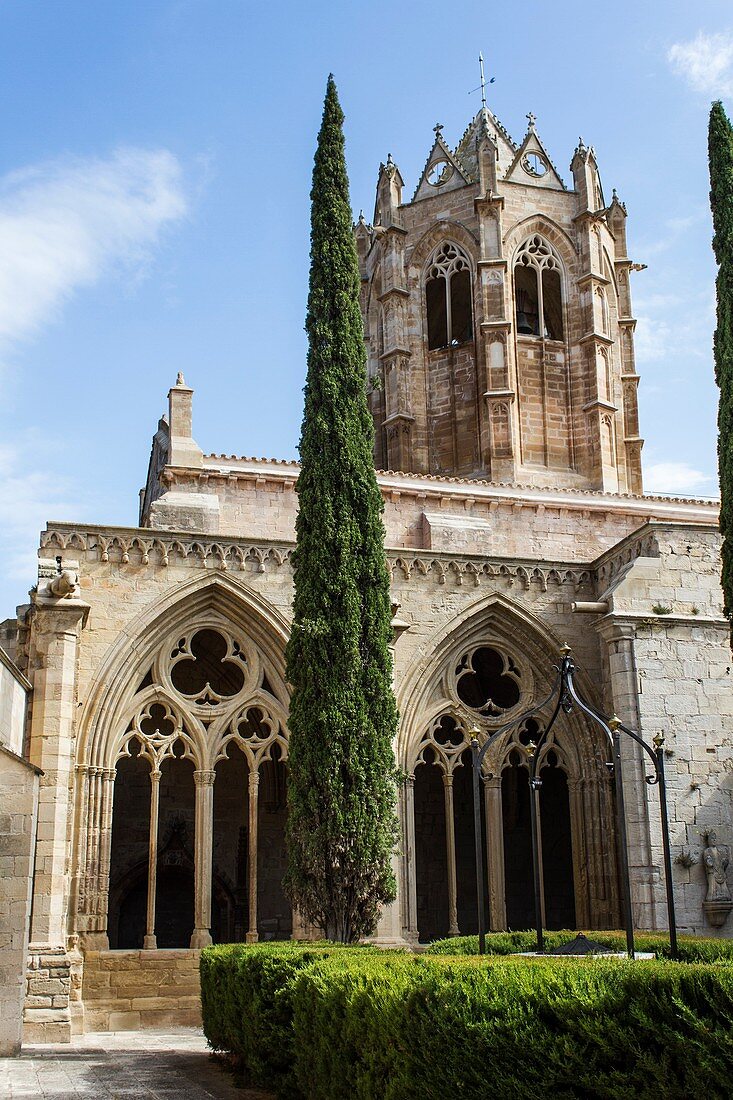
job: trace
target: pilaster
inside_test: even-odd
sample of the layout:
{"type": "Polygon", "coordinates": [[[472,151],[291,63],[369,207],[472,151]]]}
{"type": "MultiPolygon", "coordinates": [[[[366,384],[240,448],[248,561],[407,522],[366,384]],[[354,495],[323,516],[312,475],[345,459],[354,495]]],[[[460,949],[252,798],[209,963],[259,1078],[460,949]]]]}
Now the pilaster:
{"type": "Polygon", "coordinates": [[[71,833],[74,768],[77,656],[79,636],[90,606],[74,596],[75,588],[72,580],[68,597],[52,598],[52,581],[39,586],[33,610],[31,667],[33,694],[28,753],[30,762],[43,772],[40,782],[32,921],[30,934],[28,994],[24,1016],[26,1041],[68,1041],[71,1035],[70,1000],[70,962],[66,952],[70,902],[70,878],[68,874],[68,841],[71,833]]]}
{"type": "MultiPolygon", "coordinates": [[[[637,928],[649,930],[659,927],[663,903],[660,868],[655,861],[652,845],[648,803],[650,788],[645,779],[648,768],[643,757],[643,751],[630,737],[621,734],[621,755],[631,880],[633,918],[637,928]]],[[[609,615],[598,622],[597,630],[606,647],[609,689],[608,707],[631,729],[643,735],[638,704],[639,679],[635,659],[635,623],[609,615]]]]}

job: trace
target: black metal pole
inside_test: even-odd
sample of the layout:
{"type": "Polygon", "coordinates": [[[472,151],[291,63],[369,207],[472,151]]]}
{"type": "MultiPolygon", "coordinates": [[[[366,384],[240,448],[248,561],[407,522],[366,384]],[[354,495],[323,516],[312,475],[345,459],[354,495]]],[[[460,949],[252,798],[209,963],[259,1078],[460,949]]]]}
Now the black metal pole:
{"type": "Polygon", "coordinates": [[[533,756],[530,762],[529,775],[529,785],[533,875],[535,919],[537,950],[540,954],[544,952],[544,942],[542,913],[540,861],[538,829],[537,799],[541,780],[535,776],[536,757],[533,756]]]}
{"type": "Polygon", "coordinates": [[[612,718],[607,725],[612,732],[614,773],[616,795],[617,815],[624,913],[627,947],[627,951],[630,958],[634,958],[635,953],[630,876],[629,868],[624,795],[621,761],[619,728],[621,724],[617,718],[612,718]]]}
{"type": "Polygon", "coordinates": [[[473,772],[473,803],[476,873],[477,901],[477,923],[479,942],[479,954],[485,954],[486,947],[484,913],[484,883],[481,817],[480,765],[478,740],[474,737],[471,741],[473,772]]]}
{"type": "Polygon", "coordinates": [[[676,960],[678,956],[677,933],[672,874],[672,868],[666,796],[666,781],[665,777],[663,744],[661,740],[656,750],[662,836],[667,906],[671,957],[676,960]]]}

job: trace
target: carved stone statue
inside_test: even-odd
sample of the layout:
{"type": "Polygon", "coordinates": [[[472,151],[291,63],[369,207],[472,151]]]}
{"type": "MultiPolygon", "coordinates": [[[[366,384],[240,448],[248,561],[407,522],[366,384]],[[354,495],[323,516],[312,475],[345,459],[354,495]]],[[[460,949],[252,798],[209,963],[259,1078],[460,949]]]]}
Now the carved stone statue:
{"type": "Polygon", "coordinates": [[[706,836],[707,845],[703,853],[703,864],[707,879],[707,893],[703,906],[711,926],[718,927],[723,925],[733,905],[733,897],[727,882],[727,869],[729,865],[729,850],[727,846],[718,846],[716,831],[710,830],[706,836]]]}

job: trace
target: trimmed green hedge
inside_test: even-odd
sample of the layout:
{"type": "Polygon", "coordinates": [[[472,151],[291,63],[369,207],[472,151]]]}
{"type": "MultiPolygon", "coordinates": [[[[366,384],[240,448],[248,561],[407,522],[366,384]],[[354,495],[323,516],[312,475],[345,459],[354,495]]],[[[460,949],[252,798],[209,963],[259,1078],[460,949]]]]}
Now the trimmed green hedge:
{"type": "Polygon", "coordinates": [[[292,987],[294,978],[300,970],[335,953],[368,953],[374,949],[366,947],[345,947],[326,943],[302,944],[291,940],[273,943],[249,945],[236,944],[220,945],[202,950],[200,958],[201,993],[203,1026],[209,1044],[215,1049],[233,1053],[245,1074],[255,1085],[277,1089],[282,1096],[296,1096],[292,1076],[294,1064],[292,987]]]}
{"type": "MultiPolygon", "coordinates": [[[[678,936],[678,948],[680,959],[687,962],[711,962],[721,960],[733,960],[733,939],[721,939],[686,936],[678,936]]],[[[491,955],[508,955],[536,949],[536,933],[532,931],[515,931],[511,932],[491,932],[486,934],[486,954],[491,955]]],[[[479,951],[478,935],[449,938],[433,942],[426,950],[426,954],[447,955],[477,955],[479,951]]],[[[638,952],[652,953],[659,958],[670,958],[668,934],[661,932],[640,932],[635,934],[635,947],[638,952]]],[[[626,939],[624,931],[586,931],[585,935],[590,939],[603,945],[610,951],[626,951],[626,939]]],[[[578,935],[576,931],[545,931],[544,936],[546,950],[568,942],[578,935]]]]}
{"type": "Polygon", "coordinates": [[[733,1076],[733,965],[596,959],[488,958],[452,957],[291,945],[207,948],[201,958],[204,1029],[211,1046],[236,1053],[254,1084],[273,1089],[282,1100],[484,1100],[580,1100],[586,1098],[614,1100],[685,1100],[729,1098],[733,1076]]]}

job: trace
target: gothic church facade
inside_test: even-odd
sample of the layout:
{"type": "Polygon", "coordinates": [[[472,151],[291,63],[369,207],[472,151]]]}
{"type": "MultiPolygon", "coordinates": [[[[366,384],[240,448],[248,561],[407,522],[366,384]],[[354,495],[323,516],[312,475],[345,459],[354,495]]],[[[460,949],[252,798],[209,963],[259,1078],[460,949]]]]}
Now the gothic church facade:
{"type": "MultiPolygon", "coordinates": [[[[675,893],[681,930],[719,935],[704,913],[705,879],[699,859],[708,829],[729,845],[733,715],[728,627],[721,610],[717,508],[712,502],[643,496],[632,311],[624,207],[615,194],[606,201],[593,149],[578,144],[571,163],[572,187],[562,181],[531,120],[518,146],[491,112],[482,108],[454,150],[440,128],[411,201],[392,157],[380,168],[373,222],[356,224],[371,405],[394,600],[394,677],[401,722],[395,752],[401,773],[397,900],[383,913],[377,940],[403,945],[476,930],[476,892],[468,735],[474,726],[487,733],[547,695],[564,643],[572,647],[583,689],[596,706],[645,734],[666,736],[675,893]]],[[[282,892],[288,739],[284,650],[290,623],[297,463],[203,453],[193,437],[192,391],[179,376],[155,435],[137,528],[51,523],[41,536],[38,588],[4,631],[5,645],[34,688],[27,729],[27,758],[42,770],[25,1038],[67,1038],[75,1031],[196,1019],[196,952],[205,943],[310,935],[282,892]]],[[[613,795],[605,743],[575,710],[542,749],[540,808],[544,914],[548,927],[616,928],[620,919],[613,795]]],[[[548,718],[542,713],[495,746],[484,765],[483,798],[488,914],[492,929],[528,927],[532,912],[526,747],[548,718]]],[[[640,756],[629,743],[624,757],[634,918],[639,929],[665,926],[658,810],[640,756]]]]}

